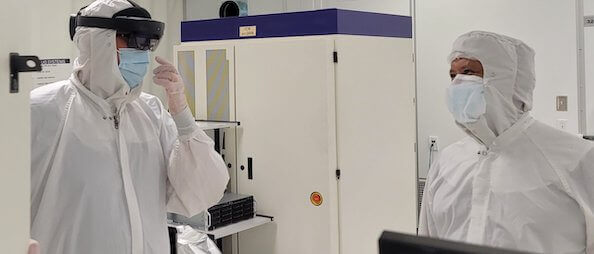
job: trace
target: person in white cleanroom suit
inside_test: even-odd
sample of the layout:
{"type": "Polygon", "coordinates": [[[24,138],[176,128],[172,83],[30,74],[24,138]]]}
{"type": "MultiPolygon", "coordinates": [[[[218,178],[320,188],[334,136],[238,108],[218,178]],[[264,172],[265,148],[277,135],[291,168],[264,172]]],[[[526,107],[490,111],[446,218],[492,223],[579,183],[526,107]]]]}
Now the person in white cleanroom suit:
{"type": "Polygon", "coordinates": [[[533,92],[535,87],[534,50],[519,40],[493,33],[476,31],[462,35],[454,43],[450,57],[452,84],[447,87],[448,107],[458,124],[469,136],[447,147],[429,170],[421,212],[419,234],[427,236],[484,245],[542,253],[594,253],[594,145],[590,142],[542,123],[530,116],[533,92]]]}
{"type": "MultiPolygon", "coordinates": [[[[31,176],[31,238],[38,240],[43,254],[72,254],[139,253],[162,254],[170,252],[166,216],[166,211],[192,216],[217,203],[222,196],[229,178],[225,163],[213,148],[213,142],[196,124],[187,106],[182,80],[174,67],[162,58],[156,57],[160,65],[153,71],[155,83],[165,88],[168,96],[169,113],[157,97],[142,92],[141,81],[149,61],[148,53],[126,48],[126,42],[116,38],[116,30],[84,27],[78,27],[74,39],[80,53],[74,62],[74,70],[69,79],[36,89],[31,94],[31,123],[32,153],[31,176]]],[[[126,0],[97,0],[80,12],[82,16],[110,17],[118,11],[132,6],[126,0]]]]}

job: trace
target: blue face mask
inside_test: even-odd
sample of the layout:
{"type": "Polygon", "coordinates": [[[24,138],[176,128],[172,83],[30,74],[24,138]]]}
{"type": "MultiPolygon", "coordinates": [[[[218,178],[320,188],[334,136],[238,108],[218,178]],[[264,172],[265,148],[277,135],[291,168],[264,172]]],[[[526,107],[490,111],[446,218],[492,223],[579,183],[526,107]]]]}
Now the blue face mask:
{"type": "Polygon", "coordinates": [[[486,103],[484,95],[484,86],[482,78],[476,76],[462,75],[457,75],[452,84],[447,88],[447,102],[449,111],[451,112],[457,122],[463,124],[476,122],[486,111],[486,103]]]}
{"type": "Polygon", "coordinates": [[[149,62],[149,51],[138,50],[131,48],[120,48],[119,53],[120,60],[119,67],[120,71],[124,79],[130,87],[132,89],[138,86],[142,81],[147,71],[148,66],[149,62]]]}

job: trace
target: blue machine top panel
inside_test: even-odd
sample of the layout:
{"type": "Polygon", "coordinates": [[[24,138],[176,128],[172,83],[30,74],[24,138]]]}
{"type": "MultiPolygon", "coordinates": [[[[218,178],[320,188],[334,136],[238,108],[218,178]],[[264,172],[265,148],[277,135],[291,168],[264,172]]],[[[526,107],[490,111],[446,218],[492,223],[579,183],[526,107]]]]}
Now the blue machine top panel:
{"type": "Polygon", "coordinates": [[[404,16],[335,9],[326,9],[322,10],[253,16],[238,17],[193,21],[186,21],[181,23],[181,42],[239,39],[319,35],[342,34],[408,38],[412,38],[412,19],[408,16],[404,16]],[[256,36],[240,37],[240,27],[256,26],[256,36]]]}

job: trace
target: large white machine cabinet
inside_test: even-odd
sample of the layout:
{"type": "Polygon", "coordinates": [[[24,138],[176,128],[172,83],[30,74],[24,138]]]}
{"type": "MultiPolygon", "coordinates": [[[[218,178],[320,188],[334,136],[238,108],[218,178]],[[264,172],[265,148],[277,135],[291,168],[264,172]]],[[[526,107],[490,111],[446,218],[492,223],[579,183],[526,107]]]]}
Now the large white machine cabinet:
{"type": "Polygon", "coordinates": [[[198,120],[239,121],[239,127],[222,130],[221,151],[232,173],[230,191],[253,195],[257,203],[257,213],[274,217],[274,222],[239,234],[236,238],[234,252],[242,254],[342,254],[377,253],[377,240],[383,229],[412,233],[416,230],[415,94],[413,52],[410,17],[329,9],[317,11],[187,22],[182,23],[182,44],[175,47],[175,60],[188,88],[191,107],[198,120]]]}

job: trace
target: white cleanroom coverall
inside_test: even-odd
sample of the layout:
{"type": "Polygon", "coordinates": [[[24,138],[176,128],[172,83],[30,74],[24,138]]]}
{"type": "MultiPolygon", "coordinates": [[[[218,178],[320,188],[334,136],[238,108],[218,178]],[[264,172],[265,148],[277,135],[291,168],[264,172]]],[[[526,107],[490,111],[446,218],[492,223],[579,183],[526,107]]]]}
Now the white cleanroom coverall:
{"type": "MultiPolygon", "coordinates": [[[[213,142],[196,124],[188,108],[172,117],[157,97],[141,92],[141,85],[131,90],[118,69],[115,30],[83,27],[78,27],[74,40],[79,50],[79,56],[74,62],[74,70],[70,79],[35,89],[31,94],[31,137],[32,141],[31,188],[31,237],[39,241],[43,254],[84,254],[126,253],[167,254],[170,250],[166,218],[167,211],[181,214],[188,217],[200,212],[219,201],[222,196],[229,178],[225,163],[213,148],[213,142]]],[[[131,6],[128,2],[120,0],[101,0],[93,3],[82,11],[82,15],[110,17],[116,12],[131,6]]]]}
{"type": "Polygon", "coordinates": [[[447,147],[431,167],[426,184],[420,218],[419,234],[445,239],[541,253],[594,253],[594,148],[593,144],[576,136],[551,127],[536,120],[529,115],[535,83],[533,50],[519,40],[487,32],[471,32],[460,37],[455,41],[450,59],[463,58],[479,60],[484,70],[485,97],[487,108],[486,112],[476,123],[457,124],[468,133],[468,137],[447,147]]]}

